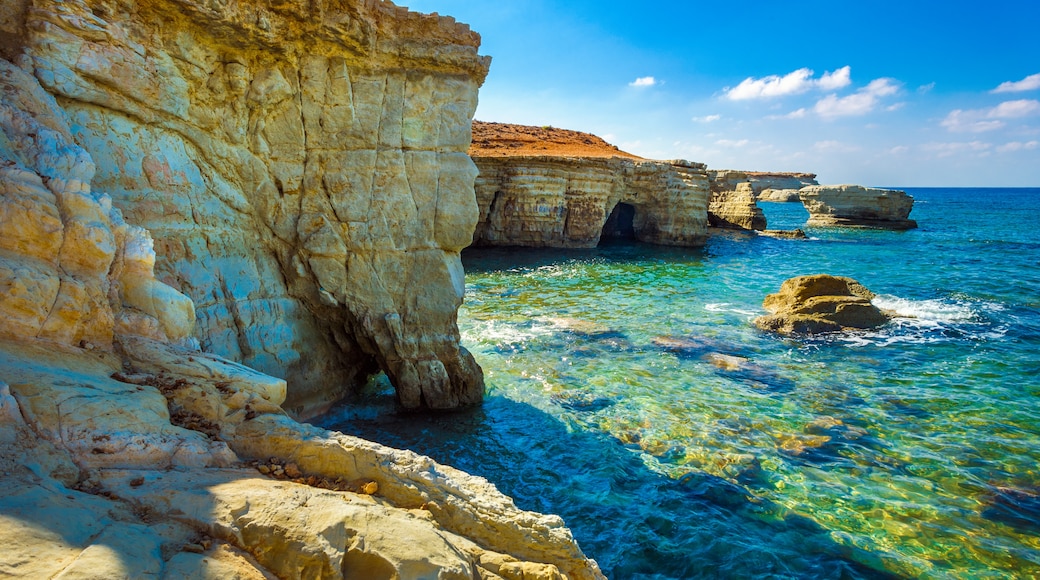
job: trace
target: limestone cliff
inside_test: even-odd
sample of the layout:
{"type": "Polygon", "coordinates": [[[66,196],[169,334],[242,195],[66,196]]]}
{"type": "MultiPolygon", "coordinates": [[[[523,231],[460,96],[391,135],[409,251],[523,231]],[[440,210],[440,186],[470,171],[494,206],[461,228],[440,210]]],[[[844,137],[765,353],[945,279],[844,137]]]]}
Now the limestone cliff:
{"type": "Polygon", "coordinates": [[[480,216],[473,240],[474,245],[580,248],[595,247],[602,238],[625,237],[662,245],[694,246],[703,245],[706,233],[707,179],[703,165],[681,161],[665,162],[608,157],[522,156],[495,157],[474,156],[479,172],[475,187],[480,216]]]}
{"type": "Polygon", "coordinates": [[[908,217],[913,207],[913,198],[902,191],[867,188],[855,185],[837,185],[833,186],[809,186],[800,190],[800,199],[810,214],[807,226],[853,226],[900,230],[917,228],[916,222],[908,217]]]}
{"type": "Polygon", "coordinates": [[[420,456],[296,422],[282,411],[287,382],[198,350],[191,336],[195,321],[193,301],[153,276],[155,256],[147,230],[129,224],[95,184],[96,159],[73,140],[76,130],[56,100],[26,72],[0,59],[0,290],[0,543],[0,568],[5,576],[19,578],[372,578],[437,579],[603,578],[595,564],[586,559],[559,518],[522,511],[487,482],[420,456]]]}
{"type": "Polygon", "coordinates": [[[417,14],[379,0],[207,3],[179,0],[129,3],[106,0],[7,2],[0,23],[4,54],[35,75],[68,114],[73,138],[95,161],[94,189],[106,192],[128,221],[151,230],[158,251],[157,278],[193,299],[196,309],[196,335],[205,349],[289,380],[288,409],[300,417],[320,412],[375,370],[387,371],[405,408],[449,408],[479,402],[483,389],[482,372],[460,343],[455,320],[464,287],[459,250],[469,244],[478,213],[471,189],[477,171],[467,156],[469,124],[490,59],[478,55],[479,36],[451,18],[417,14]]]}
{"type": "Polygon", "coordinates": [[[653,162],[622,151],[595,135],[566,129],[474,121],[470,154],[480,171],[475,186],[480,215],[473,239],[474,245],[592,248],[603,238],[623,237],[662,245],[699,246],[705,242],[708,186],[704,165],[681,160],[653,162]]]}
{"type": "Polygon", "coordinates": [[[709,224],[713,227],[752,230],[766,230],[767,224],[764,212],[757,206],[755,193],[748,176],[745,172],[729,170],[712,170],[708,172],[710,184],[711,197],[708,207],[709,224]]]}

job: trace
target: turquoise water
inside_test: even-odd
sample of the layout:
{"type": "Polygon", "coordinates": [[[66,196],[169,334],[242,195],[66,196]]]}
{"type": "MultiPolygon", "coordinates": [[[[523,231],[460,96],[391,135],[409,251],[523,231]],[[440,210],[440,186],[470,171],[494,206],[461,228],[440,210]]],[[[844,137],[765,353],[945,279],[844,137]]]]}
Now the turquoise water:
{"type": "MultiPolygon", "coordinates": [[[[781,577],[804,578],[1011,578],[1040,576],[1040,229],[1040,189],[912,189],[919,229],[903,232],[808,228],[809,240],[781,240],[738,233],[713,234],[705,248],[695,250],[624,244],[584,251],[488,250],[466,253],[467,297],[458,321],[465,342],[485,370],[489,389],[483,408],[443,416],[399,416],[386,381],[374,381],[362,400],[323,419],[326,426],[417,451],[491,480],[523,508],[563,515],[585,552],[612,578],[781,577]],[[789,277],[816,272],[852,276],[877,293],[879,305],[910,315],[873,332],[808,339],[782,338],[757,331],[750,321],[762,312],[761,300],[789,277]],[[739,369],[718,364],[719,354],[746,358],[739,369]],[[662,337],[687,340],[685,349],[659,347],[662,337]]],[[[763,204],[772,229],[802,227],[807,216],[800,204],[763,204]]]]}

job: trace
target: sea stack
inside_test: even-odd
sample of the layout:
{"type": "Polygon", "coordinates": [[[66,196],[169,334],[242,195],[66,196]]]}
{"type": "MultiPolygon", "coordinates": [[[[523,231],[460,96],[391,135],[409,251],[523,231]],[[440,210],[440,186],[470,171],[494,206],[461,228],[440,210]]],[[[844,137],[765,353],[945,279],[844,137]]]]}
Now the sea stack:
{"type": "Polygon", "coordinates": [[[754,324],[764,330],[787,335],[812,334],[875,328],[886,323],[891,317],[869,302],[875,295],[852,278],[821,274],[790,278],[782,284],[779,292],[766,296],[762,306],[771,314],[755,319],[754,324]]]}
{"type": "Polygon", "coordinates": [[[719,228],[753,230],[764,230],[767,226],[765,214],[757,205],[755,193],[746,173],[732,170],[720,170],[718,171],[709,171],[710,186],[712,194],[708,209],[709,225],[719,228]]]}
{"type": "Polygon", "coordinates": [[[807,186],[800,190],[799,197],[810,214],[807,226],[846,226],[901,230],[917,228],[916,222],[908,218],[913,206],[913,198],[903,191],[869,188],[856,185],[826,185],[822,186],[807,186]]]}

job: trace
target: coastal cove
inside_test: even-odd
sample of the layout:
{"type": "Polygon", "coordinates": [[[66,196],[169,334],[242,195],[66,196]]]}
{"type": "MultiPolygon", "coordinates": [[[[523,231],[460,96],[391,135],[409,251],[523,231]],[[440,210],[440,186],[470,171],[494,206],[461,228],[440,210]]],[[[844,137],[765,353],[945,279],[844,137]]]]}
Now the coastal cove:
{"type": "Polygon", "coordinates": [[[1034,404],[1040,393],[1040,247],[1030,225],[1040,209],[1040,189],[909,189],[919,229],[904,231],[804,227],[807,215],[800,203],[761,203],[772,229],[805,228],[808,240],[784,240],[738,231],[715,231],[701,250],[618,243],[585,250],[485,249],[464,252],[466,296],[458,318],[463,342],[484,369],[488,387],[482,408],[445,415],[397,415],[392,387],[374,380],[359,399],[316,420],[323,426],[418,452],[491,481],[521,508],[562,515],[582,548],[610,578],[668,577],[929,578],[1009,578],[1040,574],[1040,413],[1034,404]],[[782,338],[757,331],[749,321],[762,313],[761,300],[789,277],[823,272],[853,277],[878,294],[875,304],[908,315],[876,331],[802,339],[782,338]]]}

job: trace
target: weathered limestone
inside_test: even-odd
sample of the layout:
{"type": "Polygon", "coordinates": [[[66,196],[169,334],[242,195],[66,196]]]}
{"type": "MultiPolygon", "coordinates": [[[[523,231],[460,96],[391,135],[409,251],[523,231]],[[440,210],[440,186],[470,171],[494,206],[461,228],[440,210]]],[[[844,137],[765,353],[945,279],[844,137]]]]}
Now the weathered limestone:
{"type": "Polygon", "coordinates": [[[521,511],[488,482],[414,454],[295,422],[277,406],[285,392],[285,382],[204,353],[184,350],[144,337],[120,337],[122,356],[47,343],[0,340],[0,519],[0,538],[7,548],[0,553],[0,570],[16,578],[51,577],[63,571],[104,571],[104,577],[200,575],[208,566],[191,555],[197,551],[216,556],[224,563],[205,577],[219,578],[226,567],[248,571],[247,578],[272,573],[284,578],[485,578],[489,571],[505,578],[602,578],[595,564],[584,557],[560,518],[521,511]],[[242,459],[276,459],[289,473],[277,482],[242,464],[242,459]]]}
{"type": "Polygon", "coordinates": [[[0,332],[10,336],[33,337],[68,345],[85,345],[111,351],[114,332],[142,334],[165,340],[183,340],[191,337],[195,322],[192,300],[154,278],[153,268],[155,256],[148,231],[126,224],[108,196],[91,190],[95,166],[89,155],[73,141],[72,133],[61,109],[31,76],[4,60],[0,60],[0,180],[3,195],[0,202],[0,315],[6,318],[0,332]]]}
{"type": "Polygon", "coordinates": [[[891,317],[871,303],[874,294],[851,278],[825,275],[812,275],[790,278],[783,283],[778,293],[768,295],[762,305],[771,314],[754,319],[755,325],[764,330],[786,334],[815,334],[854,329],[869,329],[884,325],[891,317]]]}
{"type": "MultiPolygon", "coordinates": [[[[272,284],[294,289],[279,270],[278,228],[299,229],[306,212],[272,215],[257,208],[290,203],[288,192],[273,200],[235,189],[228,175],[262,169],[254,154],[213,140],[183,120],[202,111],[166,110],[162,90],[178,91],[178,75],[148,77],[154,69],[121,66],[134,59],[154,59],[177,70],[188,61],[168,62],[162,50],[128,44],[154,5],[112,23],[103,20],[127,6],[40,3],[28,7],[27,36],[54,34],[69,44],[54,48],[37,36],[30,50],[80,51],[75,62],[22,55],[17,60],[51,83],[98,102],[51,96],[28,71],[0,59],[0,344],[0,567],[0,575],[16,578],[545,578],[602,579],[596,563],[586,559],[560,518],[522,511],[487,482],[419,456],[296,422],[280,408],[287,396],[287,382],[202,351],[193,337],[197,314],[192,300],[153,275],[157,257],[148,230],[127,224],[99,183],[118,191],[128,214],[160,224],[159,249],[172,250],[174,261],[158,256],[167,280],[190,292],[204,286],[243,319],[234,289],[272,284]],[[272,263],[272,280],[253,280],[243,264],[272,263]],[[257,459],[286,466],[272,478],[245,462],[257,459]],[[122,70],[125,76],[83,72],[103,64],[122,70]],[[121,99],[134,114],[106,107],[121,99]],[[245,258],[228,255],[249,249],[259,252],[245,258]],[[136,74],[152,79],[147,94],[136,74]]],[[[383,317],[397,341],[385,350],[410,348],[422,369],[437,376],[438,360],[410,341],[408,313],[427,314],[425,307],[407,304],[383,317]]],[[[461,295],[461,272],[448,286],[450,298],[437,293],[435,275],[398,257],[397,268],[372,273],[408,279],[409,268],[418,269],[433,296],[409,288],[409,298],[441,309],[461,295]]],[[[428,202],[447,211],[459,187],[447,152],[419,151],[432,163],[444,154],[450,167],[436,176],[448,204],[428,202]]],[[[398,241],[403,254],[412,246],[392,238],[367,240],[394,249],[368,257],[377,266],[393,263],[398,241]]],[[[393,222],[402,237],[455,222],[430,215],[430,223],[393,222]]],[[[253,80],[249,94],[278,94],[280,83],[273,72],[253,80]]],[[[354,226],[387,235],[386,214],[373,210],[354,226]]],[[[314,249],[344,231],[332,225],[299,243],[314,249]]],[[[428,239],[428,254],[438,255],[451,277],[449,252],[428,239]]],[[[153,42],[176,30],[176,13],[163,13],[171,27],[154,29],[153,42]]],[[[373,145],[375,159],[386,151],[416,165],[403,149],[373,145]]],[[[372,3],[362,7],[409,18],[386,3],[372,3]]],[[[452,395],[444,363],[435,386],[452,395]]],[[[421,174],[369,171],[370,179],[421,174]]],[[[395,58],[409,59],[409,46],[398,46],[395,58]]],[[[191,46],[190,35],[164,39],[191,46]]],[[[7,12],[1,12],[0,34],[7,34],[7,12]]],[[[370,197],[396,191],[373,186],[370,197]]],[[[295,308],[313,318],[302,297],[295,308]]],[[[391,301],[374,303],[373,309],[398,307],[391,301]]],[[[462,241],[441,244],[457,253],[462,241]]],[[[313,131],[331,130],[331,117],[313,131]]],[[[318,264],[316,253],[295,252],[318,264]]],[[[264,336],[273,350],[279,336],[264,336]]]]}
{"type": "Polygon", "coordinates": [[[913,198],[902,191],[870,188],[854,185],[834,185],[832,186],[809,186],[800,190],[800,198],[810,215],[807,225],[814,226],[856,226],[899,230],[917,228],[916,222],[908,218],[913,206],[913,198]]]}
{"type": "Polygon", "coordinates": [[[708,208],[709,223],[712,227],[751,230],[764,230],[767,226],[765,215],[757,205],[755,193],[746,173],[732,170],[708,171],[710,182],[711,198],[708,208]]]}
{"type": "Polygon", "coordinates": [[[803,187],[817,185],[816,174],[809,173],[761,172],[747,172],[747,178],[751,183],[754,191],[759,201],[792,202],[800,201],[796,192],[803,187]]]}
{"type": "Polygon", "coordinates": [[[799,189],[764,189],[757,197],[758,201],[769,202],[800,202],[799,189]]]}
{"type": "MultiPolygon", "coordinates": [[[[332,6],[302,2],[212,4],[167,0],[129,6],[98,0],[40,0],[6,8],[0,26],[5,53],[34,75],[67,113],[72,135],[98,166],[92,178],[79,181],[108,194],[128,221],[151,230],[159,256],[158,279],[195,300],[198,338],[204,348],[289,380],[288,410],[301,417],[321,412],[375,370],[387,371],[405,408],[450,408],[480,402],[483,390],[482,372],[460,343],[455,321],[464,286],[459,250],[469,244],[478,215],[471,189],[477,171],[466,155],[470,119],[490,60],[477,54],[479,36],[450,18],[417,14],[378,0],[353,0],[332,6]]],[[[140,302],[137,289],[127,293],[141,311],[164,311],[140,302]]],[[[163,320],[166,333],[184,330],[163,320]]],[[[155,300],[170,300],[142,287],[155,300]]]]}
{"type": "Polygon", "coordinates": [[[698,246],[704,244],[708,187],[704,165],[682,161],[646,161],[615,157],[512,156],[506,157],[477,157],[473,158],[480,172],[475,185],[480,217],[473,239],[474,245],[594,248],[603,237],[627,237],[661,245],[698,246]]]}

